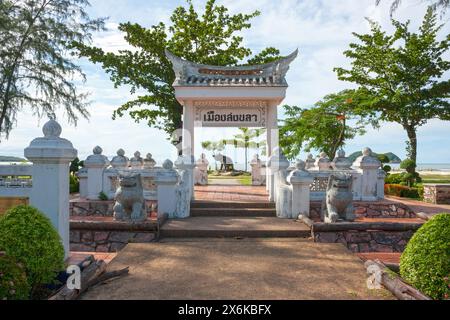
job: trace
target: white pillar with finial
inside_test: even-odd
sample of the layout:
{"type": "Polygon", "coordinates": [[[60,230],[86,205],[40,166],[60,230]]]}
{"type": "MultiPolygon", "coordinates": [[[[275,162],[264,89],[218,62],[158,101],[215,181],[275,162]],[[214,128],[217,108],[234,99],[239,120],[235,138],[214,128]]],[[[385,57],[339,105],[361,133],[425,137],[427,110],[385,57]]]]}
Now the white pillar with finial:
{"type": "Polygon", "coordinates": [[[104,170],[108,167],[110,163],[107,157],[101,154],[103,151],[101,147],[97,146],[93,150],[93,155],[88,156],[84,162],[84,166],[87,170],[88,179],[87,184],[87,199],[92,200],[99,200],[99,194],[104,191],[103,188],[103,176],[104,170]]]}
{"type": "Polygon", "coordinates": [[[310,212],[310,186],[313,181],[312,175],[306,170],[306,163],[300,159],[296,163],[296,169],[289,174],[288,181],[292,186],[292,210],[293,218],[297,219],[301,215],[309,218],[310,212]]]}
{"type": "Polygon", "coordinates": [[[41,211],[49,218],[61,237],[65,252],[65,256],[69,257],[69,170],[70,162],[77,157],[77,150],[73,146],[71,142],[60,137],[62,130],[61,126],[52,118],[44,125],[43,129],[44,137],[40,137],[33,140],[24,152],[25,157],[33,163],[33,186],[30,198],[30,204],[41,211]]]}

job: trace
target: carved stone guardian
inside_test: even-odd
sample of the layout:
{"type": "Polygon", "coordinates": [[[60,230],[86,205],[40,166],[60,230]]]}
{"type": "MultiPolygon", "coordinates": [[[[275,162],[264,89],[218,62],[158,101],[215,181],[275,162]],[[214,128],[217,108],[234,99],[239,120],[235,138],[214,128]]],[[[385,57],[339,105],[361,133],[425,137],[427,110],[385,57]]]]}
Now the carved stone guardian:
{"type": "Polygon", "coordinates": [[[114,219],[120,221],[142,221],[146,219],[145,208],[145,204],[142,183],[140,174],[119,175],[119,187],[116,191],[115,196],[114,215],[114,219]]]}
{"type": "Polygon", "coordinates": [[[325,223],[334,223],[339,220],[354,221],[355,219],[353,203],[352,185],[353,181],[351,174],[341,173],[337,173],[335,174],[331,174],[328,181],[326,196],[322,204],[321,217],[325,223]]]}

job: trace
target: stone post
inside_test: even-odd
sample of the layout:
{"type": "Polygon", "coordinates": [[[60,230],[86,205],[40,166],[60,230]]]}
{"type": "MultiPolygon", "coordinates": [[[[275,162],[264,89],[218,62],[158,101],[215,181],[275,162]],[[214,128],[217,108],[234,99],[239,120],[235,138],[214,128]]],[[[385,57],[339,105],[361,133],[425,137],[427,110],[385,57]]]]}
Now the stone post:
{"type": "Polygon", "coordinates": [[[158,216],[160,217],[164,214],[168,214],[170,218],[173,217],[176,211],[177,205],[177,197],[176,190],[179,177],[178,173],[173,168],[173,164],[171,160],[166,160],[163,164],[163,170],[159,171],[158,173],[156,182],[157,186],[158,216]]]}
{"type": "Polygon", "coordinates": [[[250,164],[251,166],[252,186],[259,186],[263,185],[264,180],[262,176],[262,172],[261,167],[262,169],[262,163],[258,155],[255,155],[250,164]]]}
{"type": "Polygon", "coordinates": [[[385,195],[384,191],[384,187],[386,175],[386,173],[384,170],[380,169],[378,171],[377,190],[377,198],[380,199],[384,199],[385,195]]]}
{"type": "Polygon", "coordinates": [[[353,164],[354,167],[358,168],[358,170],[361,174],[361,201],[376,201],[378,198],[377,193],[378,175],[378,171],[381,166],[381,162],[377,158],[372,155],[372,150],[369,148],[364,148],[363,155],[357,158],[353,164]]]}
{"type": "Polygon", "coordinates": [[[195,160],[194,156],[179,156],[175,162],[175,167],[179,170],[186,170],[188,174],[187,178],[189,182],[188,185],[190,189],[189,191],[190,193],[190,197],[193,201],[195,196],[194,189],[194,169],[196,166],[195,160]]]}
{"type": "Polygon", "coordinates": [[[328,157],[325,152],[321,152],[323,153],[320,153],[320,157],[316,160],[315,165],[316,169],[317,167],[319,171],[323,171],[332,170],[331,163],[330,159],[328,157]]]}
{"type": "Polygon", "coordinates": [[[305,160],[306,164],[306,170],[311,169],[313,169],[315,166],[315,161],[312,154],[308,154],[307,157],[306,162],[305,160]]]}
{"type": "Polygon", "coordinates": [[[101,154],[103,151],[101,147],[97,146],[93,150],[93,154],[87,157],[87,158],[84,162],[84,166],[87,170],[88,179],[87,184],[87,199],[92,200],[99,200],[99,193],[104,191],[103,179],[104,170],[109,166],[109,162],[107,157],[101,154]]]}
{"type": "Polygon", "coordinates": [[[277,198],[277,191],[279,178],[280,174],[285,174],[287,169],[290,164],[284,155],[277,146],[273,151],[271,157],[269,158],[268,165],[269,170],[271,179],[270,178],[269,195],[269,201],[275,201],[277,198]]]}
{"type": "Polygon", "coordinates": [[[310,186],[313,181],[313,178],[309,172],[305,170],[306,164],[303,160],[298,160],[296,164],[296,170],[292,171],[288,177],[288,181],[292,186],[292,218],[297,219],[301,215],[309,218],[310,212],[310,186]]]}
{"type": "Polygon", "coordinates": [[[33,186],[30,198],[30,204],[41,211],[49,218],[61,237],[64,246],[66,259],[69,255],[69,170],[70,162],[77,157],[77,150],[73,146],[71,142],[60,137],[62,130],[60,125],[55,120],[51,119],[44,125],[43,129],[44,137],[34,139],[24,151],[25,157],[33,163],[33,186]]]}

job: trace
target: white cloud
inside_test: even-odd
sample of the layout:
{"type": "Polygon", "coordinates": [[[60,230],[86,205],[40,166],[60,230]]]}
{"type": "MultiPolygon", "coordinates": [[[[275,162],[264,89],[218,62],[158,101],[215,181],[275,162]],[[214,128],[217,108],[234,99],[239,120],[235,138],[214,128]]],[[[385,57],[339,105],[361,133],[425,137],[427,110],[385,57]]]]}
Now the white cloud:
{"type": "MultiPolygon", "coordinates": [[[[256,53],[268,46],[276,46],[286,55],[299,47],[300,55],[292,65],[287,77],[289,87],[285,103],[305,106],[311,105],[326,94],[347,88],[351,85],[339,81],[332,69],[337,66],[348,66],[349,62],[342,53],[354,39],[352,32],[363,33],[369,31],[365,16],[377,21],[386,29],[391,30],[389,12],[389,1],[383,1],[380,7],[374,7],[375,0],[276,0],[223,0],[218,2],[226,5],[233,13],[260,10],[262,15],[253,20],[252,29],[242,32],[246,43],[256,53]]],[[[81,86],[81,90],[91,92],[93,103],[90,110],[92,116],[90,121],[82,120],[76,128],[65,126],[63,135],[71,140],[79,151],[82,158],[88,155],[95,145],[103,146],[106,155],[113,155],[118,148],[124,148],[128,155],[139,149],[142,153],[151,152],[158,161],[174,157],[175,149],[167,141],[164,133],[148,127],[145,123],[137,124],[127,116],[113,122],[111,115],[114,109],[132,98],[127,87],[114,88],[108,77],[99,66],[95,66],[83,59],[81,63],[88,76],[87,82],[81,86]]],[[[116,51],[130,48],[117,28],[119,23],[129,21],[148,27],[161,21],[168,23],[171,12],[176,6],[186,4],[184,0],[169,1],[119,0],[95,0],[90,11],[93,16],[110,16],[107,27],[110,31],[94,34],[94,44],[108,51],[116,51]]],[[[448,122],[434,120],[419,129],[419,162],[450,162],[450,126],[448,122]]],[[[401,127],[395,124],[385,124],[380,131],[369,129],[366,135],[348,143],[346,150],[354,151],[370,145],[375,151],[392,151],[403,157],[406,135],[401,127]]],[[[13,131],[9,140],[0,144],[0,154],[22,155],[31,138],[41,135],[37,120],[24,112],[19,118],[19,126],[13,131]]],[[[411,28],[417,28],[425,12],[425,4],[418,0],[402,1],[400,9],[395,13],[395,18],[402,21],[411,19],[411,28]]],[[[203,133],[210,140],[234,134],[235,130],[208,130],[203,133]]],[[[193,2],[199,8],[204,6],[204,0],[197,0],[193,2]]],[[[450,30],[448,25],[441,30],[442,35],[448,34],[450,30]]],[[[243,158],[242,152],[236,154],[240,162],[243,158]]],[[[198,152],[201,138],[197,137],[198,152]]]]}

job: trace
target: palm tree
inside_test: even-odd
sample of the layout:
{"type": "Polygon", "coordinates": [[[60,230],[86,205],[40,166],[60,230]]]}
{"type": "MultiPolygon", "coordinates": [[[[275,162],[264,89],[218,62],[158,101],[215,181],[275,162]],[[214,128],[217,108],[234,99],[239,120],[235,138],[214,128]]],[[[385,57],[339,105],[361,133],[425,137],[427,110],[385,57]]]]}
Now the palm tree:
{"type": "Polygon", "coordinates": [[[224,144],[231,144],[235,146],[235,148],[241,148],[245,149],[245,172],[248,168],[248,149],[259,149],[262,143],[263,149],[262,153],[265,154],[265,141],[258,141],[258,137],[265,132],[265,129],[251,129],[242,127],[238,129],[242,132],[236,135],[235,135],[233,139],[228,140],[224,140],[224,144]],[[256,142],[252,140],[256,138],[256,142]]]}
{"type": "MultiPolygon", "coordinates": [[[[447,8],[450,7],[450,0],[427,0],[425,1],[432,3],[430,4],[433,9],[433,10],[437,10],[438,8],[442,8],[442,12],[444,13],[447,8]]],[[[391,4],[390,13],[391,15],[397,10],[400,5],[402,1],[403,0],[393,0],[391,4]]],[[[382,0],[376,0],[376,5],[379,5],[382,0]]]]}

